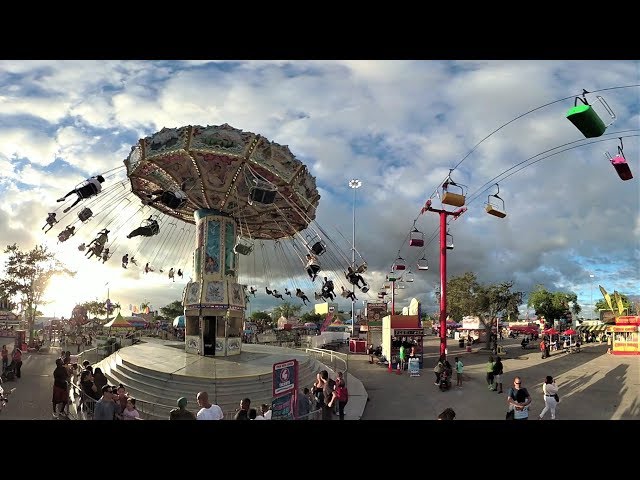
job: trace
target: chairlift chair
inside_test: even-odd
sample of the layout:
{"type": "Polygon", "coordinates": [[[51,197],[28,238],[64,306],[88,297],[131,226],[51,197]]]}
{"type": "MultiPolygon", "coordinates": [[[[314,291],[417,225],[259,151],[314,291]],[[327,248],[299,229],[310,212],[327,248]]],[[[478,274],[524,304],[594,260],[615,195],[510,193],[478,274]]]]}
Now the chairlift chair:
{"type": "Polygon", "coordinates": [[[423,247],[424,245],[424,234],[418,230],[414,226],[414,229],[410,232],[410,236],[409,245],[412,246],[419,247],[423,247]]]}
{"type": "Polygon", "coordinates": [[[393,267],[395,269],[393,270],[398,270],[398,271],[407,269],[406,268],[406,265],[404,260],[403,258],[399,256],[396,260],[393,267]]]}
{"type": "Polygon", "coordinates": [[[497,217],[502,218],[506,216],[504,200],[498,195],[499,191],[499,186],[497,183],[496,185],[498,188],[498,193],[491,195],[489,195],[485,208],[486,212],[497,217]],[[502,210],[498,209],[496,205],[491,203],[490,198],[494,197],[502,202],[502,210]]]}
{"type": "Polygon", "coordinates": [[[395,272],[393,270],[386,276],[386,280],[390,282],[394,282],[397,280],[397,276],[395,272]]]}
{"type": "Polygon", "coordinates": [[[446,243],[446,249],[451,250],[453,250],[454,249],[453,238],[452,236],[448,231],[446,235],[447,239],[451,239],[450,243],[448,240],[446,243]]]}
{"type": "Polygon", "coordinates": [[[570,108],[566,114],[566,118],[574,124],[586,138],[592,138],[601,136],[605,131],[607,127],[611,125],[616,118],[615,114],[601,96],[596,96],[610,115],[612,120],[607,126],[588,102],[586,96],[587,91],[583,89],[582,99],[578,95],[574,101],[574,107],[570,108]],[[578,99],[582,103],[579,106],[578,99]]]}
{"type": "Polygon", "coordinates": [[[423,271],[425,271],[429,269],[428,263],[426,257],[425,258],[424,254],[422,258],[418,260],[417,265],[418,270],[423,271]]]}
{"type": "Polygon", "coordinates": [[[254,245],[251,239],[244,238],[240,236],[238,236],[235,244],[233,250],[235,254],[248,255],[253,251],[254,245]]]}
{"type": "Polygon", "coordinates": [[[414,282],[414,275],[409,269],[408,271],[404,273],[403,278],[405,282],[410,283],[414,282]]]}
{"type": "Polygon", "coordinates": [[[611,157],[611,156],[607,151],[604,156],[610,161],[617,173],[619,177],[623,180],[629,180],[633,178],[630,168],[624,156],[623,151],[622,138],[620,138],[621,145],[618,148],[618,153],[615,157],[611,157]]]}
{"type": "Polygon", "coordinates": [[[452,169],[451,169],[448,177],[442,185],[443,193],[441,201],[445,204],[458,207],[462,207],[465,203],[465,190],[464,186],[453,181],[450,176],[452,169]],[[448,191],[449,186],[454,186],[459,189],[460,189],[460,193],[456,193],[448,191]]]}
{"type": "Polygon", "coordinates": [[[275,200],[278,187],[267,181],[254,178],[252,180],[253,186],[251,186],[249,194],[249,204],[253,206],[253,202],[257,202],[265,205],[272,204],[275,200]]]}

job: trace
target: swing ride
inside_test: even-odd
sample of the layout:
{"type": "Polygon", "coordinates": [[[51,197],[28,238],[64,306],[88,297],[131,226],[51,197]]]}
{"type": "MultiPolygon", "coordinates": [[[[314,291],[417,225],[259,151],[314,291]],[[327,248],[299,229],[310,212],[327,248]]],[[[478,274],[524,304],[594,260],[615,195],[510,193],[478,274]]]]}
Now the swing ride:
{"type": "Polygon", "coordinates": [[[289,149],[254,133],[242,131],[225,124],[217,126],[187,126],[165,129],[137,141],[124,161],[126,180],[109,185],[112,176],[101,174],[105,188],[83,203],[83,208],[76,216],[79,230],[88,220],[97,218],[102,229],[87,247],[87,257],[96,256],[105,262],[119,249],[125,249],[132,259],[139,258],[147,275],[177,271],[191,256],[191,270],[183,294],[186,324],[185,347],[188,353],[225,356],[239,354],[244,311],[251,296],[268,294],[280,301],[292,299],[306,305],[310,297],[325,302],[334,299],[337,286],[358,287],[364,294],[369,289],[361,275],[366,269],[366,263],[359,252],[360,264],[350,261],[337,243],[314,221],[320,197],[314,178],[289,149]],[[308,256],[313,257],[315,275],[306,276],[308,256]],[[264,271],[256,274],[258,264],[264,271]]]}

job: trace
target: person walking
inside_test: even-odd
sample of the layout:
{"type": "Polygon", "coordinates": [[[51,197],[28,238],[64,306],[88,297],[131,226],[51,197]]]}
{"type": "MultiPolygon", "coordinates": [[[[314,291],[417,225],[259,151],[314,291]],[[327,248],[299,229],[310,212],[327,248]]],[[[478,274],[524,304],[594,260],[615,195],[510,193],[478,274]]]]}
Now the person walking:
{"type": "Polygon", "coordinates": [[[542,386],[543,396],[545,406],[539,415],[539,419],[542,420],[548,411],[550,411],[552,420],[556,420],[556,409],[559,399],[558,393],[558,389],[552,376],[546,376],[545,381],[542,386]]]}
{"type": "Polygon", "coordinates": [[[503,392],[502,377],[503,373],[503,365],[500,356],[497,356],[495,362],[493,366],[493,382],[494,386],[493,391],[497,391],[499,394],[503,392]]]}
{"type": "Polygon", "coordinates": [[[513,385],[509,390],[507,397],[507,403],[511,411],[513,411],[513,420],[524,420],[528,419],[529,406],[531,403],[531,398],[527,389],[523,387],[521,377],[517,376],[514,379],[513,385]]]}
{"type": "Polygon", "coordinates": [[[493,371],[494,361],[493,356],[489,355],[488,361],[485,368],[486,374],[486,379],[488,386],[489,389],[492,390],[494,389],[494,375],[493,371]]]}
{"type": "Polygon", "coordinates": [[[6,345],[3,345],[1,350],[2,364],[2,371],[4,372],[8,366],[8,363],[9,353],[7,348],[6,345]]]}
{"type": "Polygon", "coordinates": [[[12,356],[12,364],[14,365],[16,378],[20,378],[21,376],[22,356],[22,352],[17,342],[13,349],[12,356]]]}
{"type": "Polygon", "coordinates": [[[459,357],[455,357],[456,382],[456,386],[460,388],[462,388],[462,383],[463,367],[464,367],[463,363],[459,357]]]}
{"type": "Polygon", "coordinates": [[[196,416],[196,420],[223,420],[224,416],[222,409],[218,405],[209,403],[208,393],[203,391],[197,394],[197,404],[201,407],[196,416]]]}
{"type": "Polygon", "coordinates": [[[196,417],[194,413],[186,409],[187,403],[187,398],[181,396],[177,401],[178,408],[173,409],[170,411],[170,415],[169,420],[196,420],[196,417]]]}

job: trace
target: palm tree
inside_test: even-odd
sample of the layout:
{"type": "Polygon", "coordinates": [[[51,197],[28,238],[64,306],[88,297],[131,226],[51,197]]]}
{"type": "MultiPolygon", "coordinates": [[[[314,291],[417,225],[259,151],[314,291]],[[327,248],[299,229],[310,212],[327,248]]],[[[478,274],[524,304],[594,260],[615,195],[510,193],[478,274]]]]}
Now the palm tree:
{"type": "Polygon", "coordinates": [[[273,316],[276,320],[281,317],[288,318],[293,316],[297,316],[300,311],[302,307],[301,305],[294,305],[286,301],[281,304],[273,309],[273,316]]]}

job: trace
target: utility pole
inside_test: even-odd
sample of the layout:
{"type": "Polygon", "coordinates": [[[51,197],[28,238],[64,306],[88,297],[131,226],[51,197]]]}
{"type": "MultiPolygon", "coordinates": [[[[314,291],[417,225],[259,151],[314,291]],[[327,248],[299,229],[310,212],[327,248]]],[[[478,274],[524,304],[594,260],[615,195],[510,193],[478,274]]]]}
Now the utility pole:
{"type": "Polygon", "coordinates": [[[438,213],[440,217],[440,311],[439,324],[440,346],[439,352],[441,356],[446,354],[446,345],[447,343],[446,328],[447,306],[446,301],[447,286],[446,269],[446,255],[447,249],[446,238],[447,232],[446,221],[448,216],[456,218],[466,211],[466,206],[453,211],[448,211],[441,209],[436,209],[431,206],[431,199],[426,201],[425,211],[430,211],[438,213]]]}

